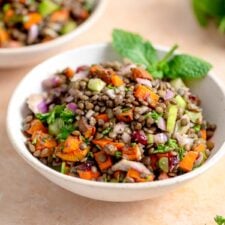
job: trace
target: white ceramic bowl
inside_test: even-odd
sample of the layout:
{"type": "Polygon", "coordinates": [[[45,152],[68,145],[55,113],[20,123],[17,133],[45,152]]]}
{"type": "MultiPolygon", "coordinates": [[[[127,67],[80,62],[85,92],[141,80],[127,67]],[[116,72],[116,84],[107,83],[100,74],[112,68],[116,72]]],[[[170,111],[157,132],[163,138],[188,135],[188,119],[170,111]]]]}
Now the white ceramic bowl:
{"type": "MultiPolygon", "coordinates": [[[[120,57],[117,55],[109,44],[99,44],[78,48],[73,50],[59,55],[48,60],[36,67],[29,73],[24,78],[18,86],[13,95],[9,104],[7,119],[7,128],[9,137],[15,149],[29,164],[47,178],[58,185],[77,194],[87,197],[100,200],[121,202],[148,199],[161,195],[168,192],[172,189],[196,177],[204,172],[216,163],[221,158],[225,151],[224,147],[225,121],[225,89],[216,76],[210,73],[206,78],[200,81],[196,81],[191,84],[191,88],[193,92],[199,95],[201,99],[205,117],[218,125],[214,138],[216,145],[209,159],[200,167],[189,173],[169,179],[145,183],[108,183],[89,181],[64,175],[46,166],[32,156],[25,146],[25,138],[21,131],[25,101],[30,94],[41,92],[41,81],[47,78],[55,72],[68,66],[75,68],[80,65],[97,63],[112,60],[120,60],[120,57]]],[[[158,52],[161,57],[168,49],[162,47],[158,47],[158,52]]]]}
{"type": "Polygon", "coordinates": [[[85,22],[80,25],[73,31],[65,35],[59,37],[51,41],[44,43],[33,45],[17,48],[0,48],[0,68],[10,68],[23,66],[30,65],[35,63],[40,62],[50,56],[60,51],[65,45],[69,46],[70,42],[74,40],[78,36],[88,29],[88,28],[94,24],[104,10],[107,0],[96,0],[95,9],[90,16],[85,22]]]}

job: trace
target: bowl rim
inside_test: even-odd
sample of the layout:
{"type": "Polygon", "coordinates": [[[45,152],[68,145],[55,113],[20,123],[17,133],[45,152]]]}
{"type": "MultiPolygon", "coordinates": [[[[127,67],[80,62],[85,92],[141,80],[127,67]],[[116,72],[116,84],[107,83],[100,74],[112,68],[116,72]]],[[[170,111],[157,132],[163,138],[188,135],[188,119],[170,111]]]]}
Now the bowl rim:
{"type": "MultiPolygon", "coordinates": [[[[6,124],[7,133],[10,140],[14,148],[23,159],[40,173],[47,173],[60,179],[64,182],[68,182],[77,183],[81,185],[85,185],[90,187],[94,187],[114,189],[148,189],[156,187],[167,187],[172,186],[176,184],[182,183],[198,176],[207,170],[215,164],[225,153],[222,148],[225,148],[225,141],[214,155],[201,166],[192,171],[169,179],[153,181],[154,182],[132,183],[110,183],[94,181],[86,180],[79,178],[63,174],[45,165],[32,155],[30,154],[26,155],[25,152],[29,153],[26,146],[22,148],[19,145],[13,135],[12,129],[13,125],[13,120],[11,120],[11,114],[13,114],[14,108],[15,97],[20,90],[20,86],[35,72],[35,70],[50,62],[75,51],[80,51],[85,49],[100,48],[105,48],[111,45],[110,43],[98,43],[100,44],[85,45],[62,53],[48,59],[36,66],[24,76],[17,86],[12,95],[9,102],[7,111],[6,124]]],[[[225,97],[225,86],[223,81],[211,71],[207,74],[216,84],[223,94],[223,100],[225,97]]],[[[170,48],[165,46],[159,45],[155,45],[155,47],[158,51],[167,52],[170,48]]]]}
{"type": "Polygon", "coordinates": [[[107,3],[107,1],[103,0],[97,0],[95,8],[93,12],[91,13],[89,18],[79,25],[76,29],[72,31],[67,34],[57,37],[57,38],[50,41],[44,43],[40,43],[26,46],[15,48],[0,48],[0,55],[15,54],[21,54],[35,52],[39,52],[55,47],[71,40],[85,31],[94,23],[98,20],[105,8],[107,3]]]}

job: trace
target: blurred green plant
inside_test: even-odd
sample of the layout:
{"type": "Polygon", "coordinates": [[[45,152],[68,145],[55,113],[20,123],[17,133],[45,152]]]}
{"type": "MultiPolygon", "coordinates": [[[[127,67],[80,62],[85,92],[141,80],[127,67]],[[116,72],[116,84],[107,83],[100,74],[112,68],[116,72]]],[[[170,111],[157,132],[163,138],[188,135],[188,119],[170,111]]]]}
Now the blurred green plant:
{"type": "Polygon", "coordinates": [[[225,33],[225,0],[192,0],[192,4],[195,15],[198,21],[201,26],[205,27],[208,25],[209,21],[213,21],[217,26],[219,31],[223,33],[225,33]]]}

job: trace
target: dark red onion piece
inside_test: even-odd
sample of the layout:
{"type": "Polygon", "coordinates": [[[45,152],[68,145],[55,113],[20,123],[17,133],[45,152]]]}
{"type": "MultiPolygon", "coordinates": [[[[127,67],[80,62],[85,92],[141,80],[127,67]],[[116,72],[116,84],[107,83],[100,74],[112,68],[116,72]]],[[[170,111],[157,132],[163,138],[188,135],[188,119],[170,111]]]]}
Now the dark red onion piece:
{"type": "Polygon", "coordinates": [[[48,111],[48,106],[44,100],[43,101],[39,103],[37,107],[40,113],[47,113],[48,111]]]}
{"type": "Polygon", "coordinates": [[[175,94],[173,93],[175,92],[170,91],[172,90],[167,89],[164,97],[165,100],[169,100],[173,98],[175,94]]]}
{"type": "Polygon", "coordinates": [[[86,71],[90,68],[88,67],[90,66],[85,65],[77,67],[76,72],[77,73],[81,72],[86,71]]]}
{"type": "Polygon", "coordinates": [[[77,109],[77,105],[76,104],[71,102],[72,103],[67,104],[67,108],[70,110],[75,113],[77,109]]]}
{"type": "Polygon", "coordinates": [[[139,143],[144,144],[142,145],[147,145],[147,137],[143,131],[134,131],[132,135],[132,138],[139,143]]]}

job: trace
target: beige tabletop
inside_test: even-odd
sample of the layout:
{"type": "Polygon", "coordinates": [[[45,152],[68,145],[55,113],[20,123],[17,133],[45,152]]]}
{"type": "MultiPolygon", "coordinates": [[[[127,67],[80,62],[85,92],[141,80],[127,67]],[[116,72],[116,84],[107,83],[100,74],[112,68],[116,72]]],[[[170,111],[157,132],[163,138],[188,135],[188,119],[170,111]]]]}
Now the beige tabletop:
{"type": "MultiPolygon", "coordinates": [[[[132,203],[110,203],[91,200],[73,194],[57,186],[44,178],[21,159],[13,149],[8,139],[5,128],[6,109],[11,94],[20,80],[31,68],[26,68],[0,71],[0,188],[0,225],[116,225],[209,225],[214,224],[213,219],[217,214],[225,215],[225,157],[214,167],[197,179],[160,198],[132,203]]],[[[201,29],[194,20],[188,0],[110,0],[104,13],[101,18],[92,28],[74,41],[71,45],[76,47],[82,45],[110,40],[112,28],[119,27],[138,32],[156,44],[167,45],[178,43],[181,50],[203,57],[214,64],[214,71],[225,81],[225,65],[224,61],[225,51],[225,36],[218,35],[213,28],[206,30],[201,29]]]]}

